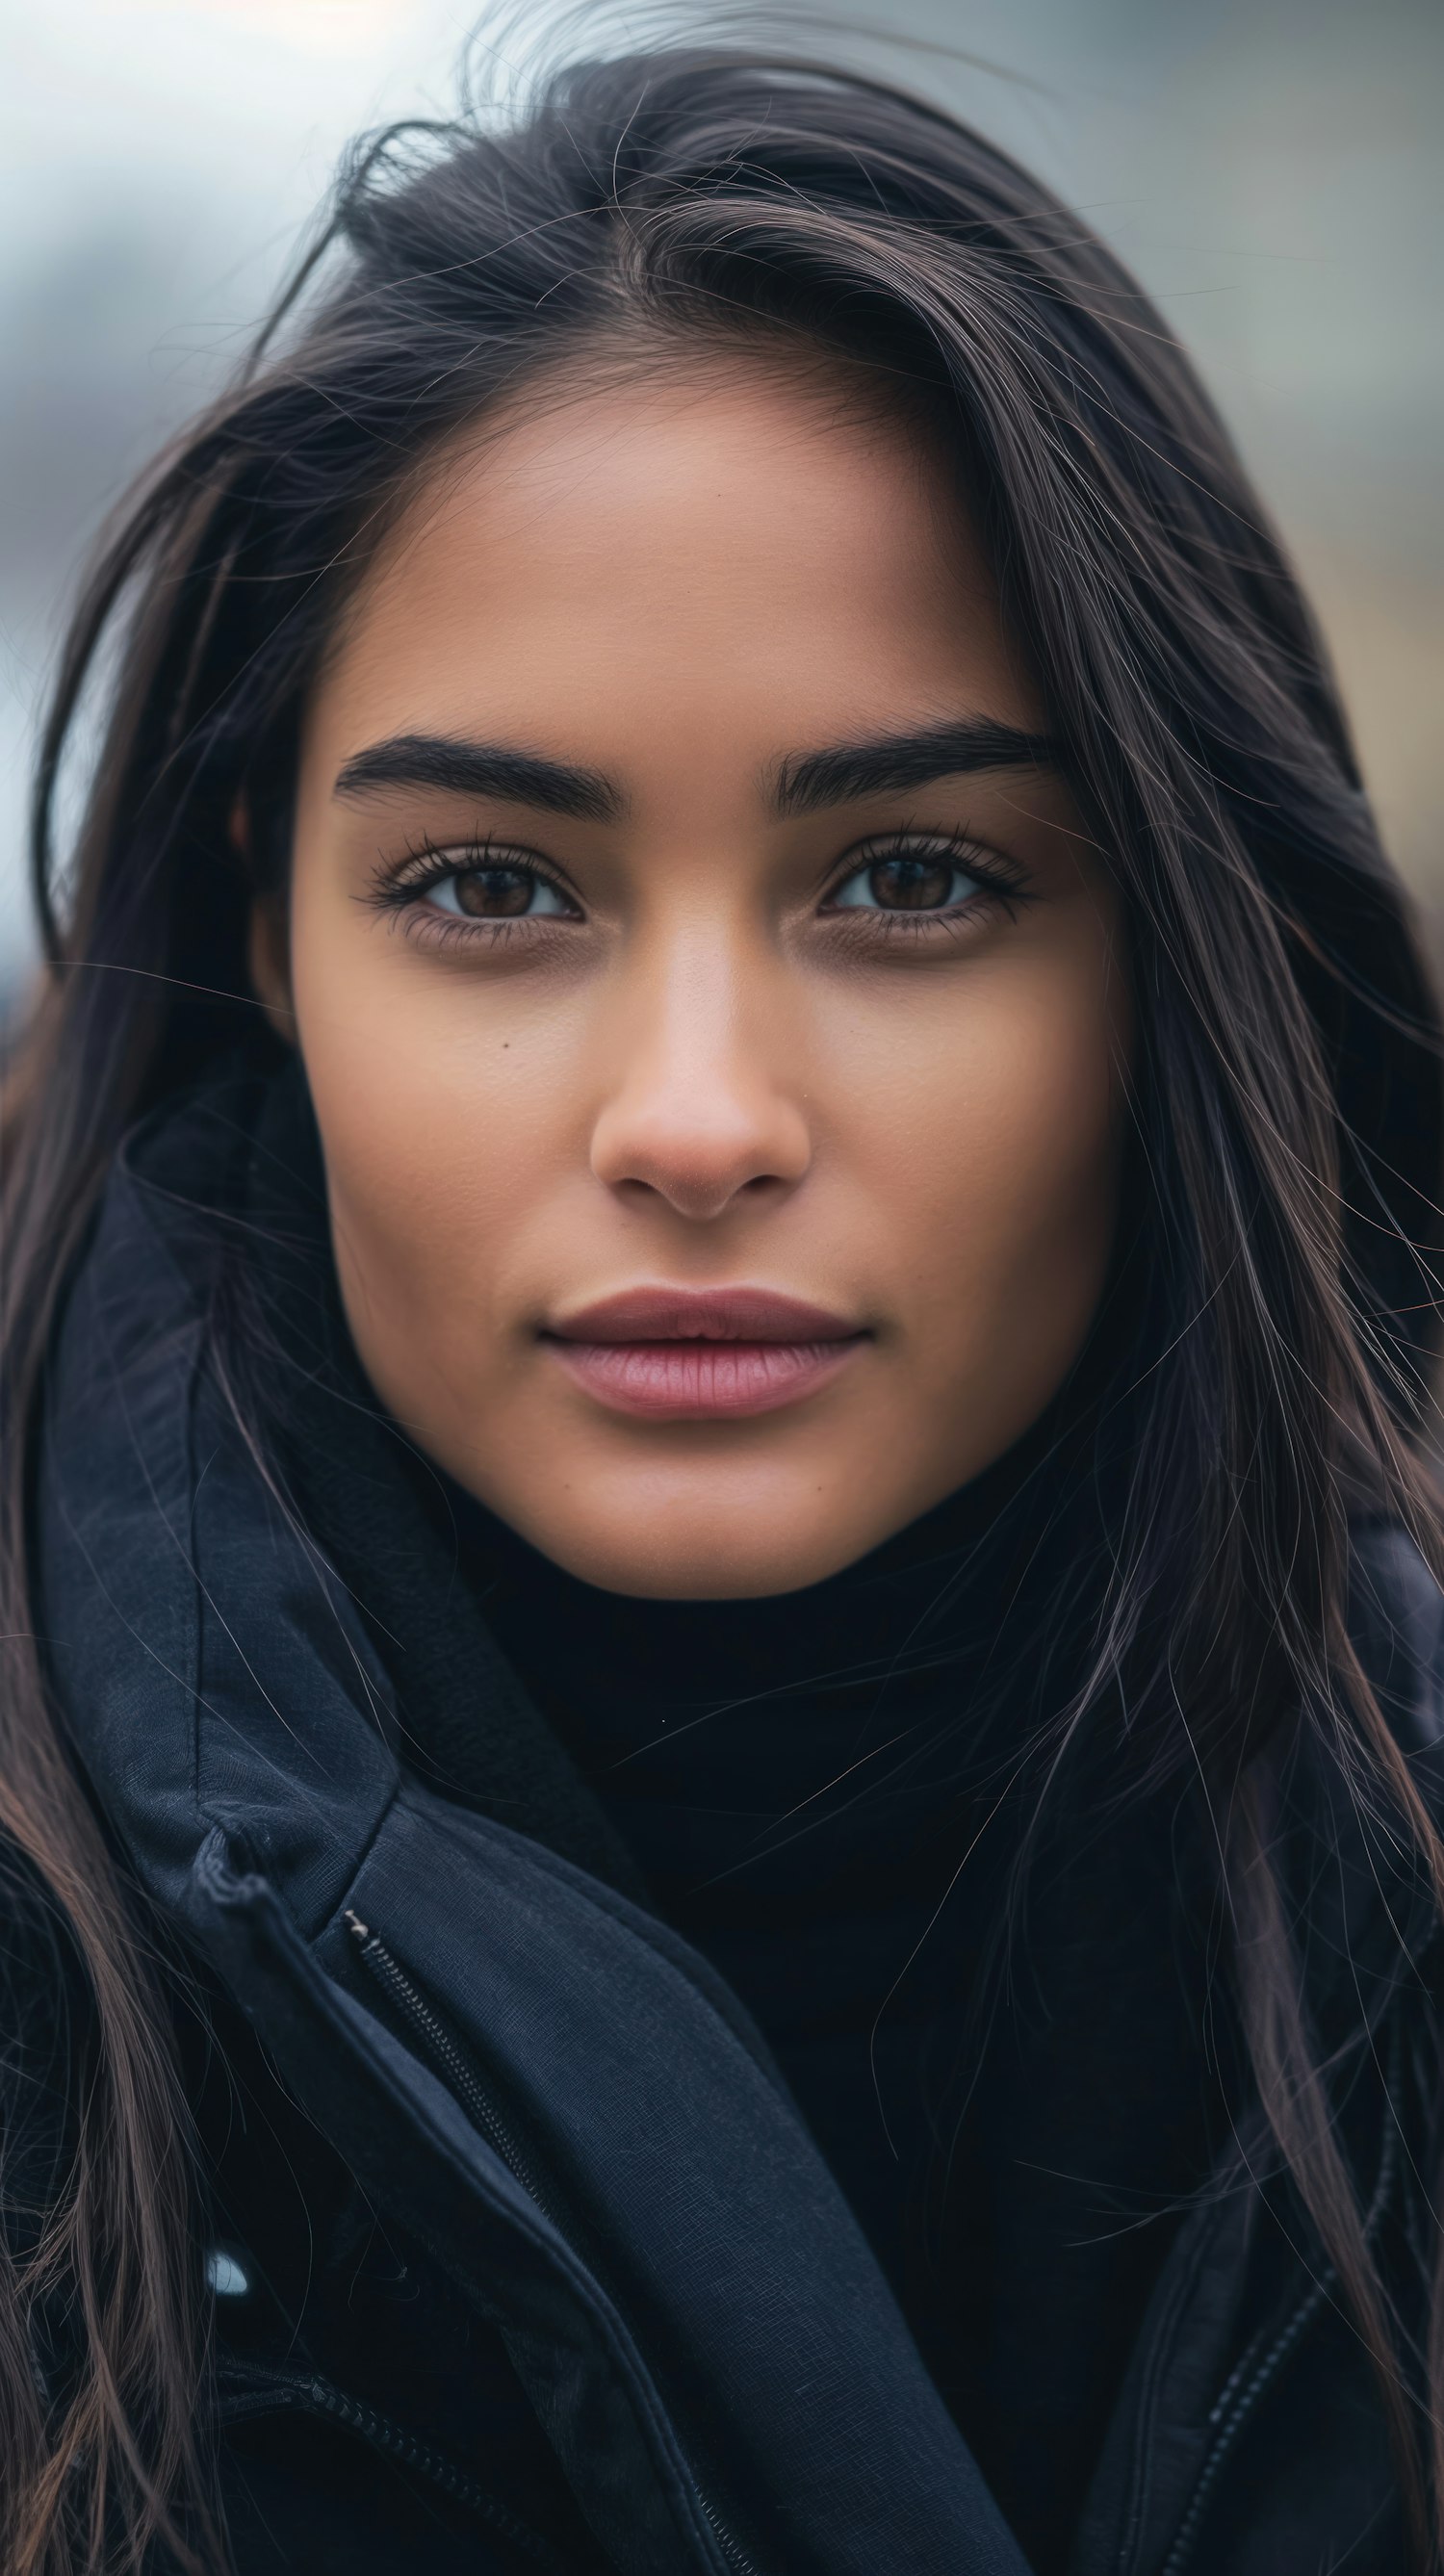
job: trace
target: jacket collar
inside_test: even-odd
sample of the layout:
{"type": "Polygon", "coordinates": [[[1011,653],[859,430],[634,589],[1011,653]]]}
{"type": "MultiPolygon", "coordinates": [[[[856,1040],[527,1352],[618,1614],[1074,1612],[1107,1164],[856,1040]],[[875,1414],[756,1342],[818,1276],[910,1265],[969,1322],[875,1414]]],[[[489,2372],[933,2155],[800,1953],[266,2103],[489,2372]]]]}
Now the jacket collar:
{"type": "MultiPolygon", "coordinates": [[[[207,1956],[259,2030],[285,2081],[377,2200],[429,2242],[499,2323],[587,2514],[623,2563],[662,2576],[695,2564],[721,2576],[757,2557],[823,2576],[869,2576],[880,2564],[1022,2576],[1020,2558],[854,2224],[741,2009],[703,1961],[604,1878],[511,1823],[439,1798],[400,1763],[401,1716],[357,1603],[308,1540],[235,1416],[218,1351],[217,1320],[237,1293],[261,1103],[240,1082],[141,1139],[117,1172],[63,1319],[50,1376],[36,1520],[40,1589],[53,1681],[101,1806],[146,1897],[207,1956]],[[366,1975],[356,1931],[383,1942],[446,2044],[430,2054],[366,1975]],[[504,2110],[492,2134],[480,2114],[458,2067],[504,2110]]],[[[478,1671],[475,1702],[484,1728],[490,1675],[478,1671]]]]}

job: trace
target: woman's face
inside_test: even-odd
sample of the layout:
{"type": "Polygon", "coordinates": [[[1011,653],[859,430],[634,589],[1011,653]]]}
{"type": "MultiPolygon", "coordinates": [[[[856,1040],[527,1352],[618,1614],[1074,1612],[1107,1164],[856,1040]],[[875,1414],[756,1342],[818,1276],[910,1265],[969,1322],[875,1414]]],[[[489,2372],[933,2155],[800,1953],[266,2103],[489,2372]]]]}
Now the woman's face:
{"type": "Polygon", "coordinates": [[[1036,1418],[1077,1354],[1101,1294],[1114,1222],[1126,1008],[1116,897],[1043,745],[1037,698],[1002,629],[992,586],[942,467],[902,425],[866,418],[841,381],[721,357],[525,410],[434,478],[401,519],[357,598],[312,703],[304,738],[288,921],[257,917],[256,974],[267,999],[293,1013],[323,1140],[339,1280],[358,1351],[380,1398],[436,1461],[548,1555],[592,1583],[638,1594],[721,1597],[786,1591],[839,1570],[995,1460],[1036,1418]]]}

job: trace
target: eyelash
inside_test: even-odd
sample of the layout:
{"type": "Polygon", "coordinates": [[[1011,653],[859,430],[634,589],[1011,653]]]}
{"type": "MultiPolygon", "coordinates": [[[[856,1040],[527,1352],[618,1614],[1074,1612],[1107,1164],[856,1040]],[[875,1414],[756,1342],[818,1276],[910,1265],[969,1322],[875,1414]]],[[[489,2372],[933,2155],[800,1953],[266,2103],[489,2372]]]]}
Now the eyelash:
{"type": "Polygon", "coordinates": [[[896,831],[872,837],[854,846],[829,882],[827,903],[852,879],[897,858],[918,857],[948,864],[972,880],[975,891],[954,905],[933,910],[839,908],[831,914],[839,935],[872,946],[879,940],[918,939],[995,907],[1011,918],[1032,897],[1020,867],[1003,853],[985,849],[964,832],[941,833],[903,826],[896,831]]]}
{"type": "MultiPolygon", "coordinates": [[[[880,939],[918,938],[996,905],[1013,918],[1018,907],[1033,899],[1019,868],[1003,854],[982,848],[966,834],[902,829],[858,843],[830,879],[823,906],[857,875],[899,857],[931,857],[972,878],[976,892],[951,907],[931,911],[842,906],[830,915],[840,936],[872,946],[880,939]]],[[[492,947],[519,934],[535,938],[539,924],[525,915],[492,919],[423,911],[422,898],[436,886],[474,869],[503,865],[528,872],[581,915],[581,907],[556,871],[520,845],[485,838],[463,844],[415,843],[380,879],[367,900],[430,948],[475,943],[479,937],[492,947]]]]}
{"type": "Polygon", "coordinates": [[[433,909],[423,916],[421,899],[436,886],[476,868],[508,866],[531,874],[581,914],[579,904],[557,874],[536,855],[515,844],[486,838],[444,846],[426,841],[408,845],[405,856],[382,874],[367,900],[383,913],[390,914],[404,932],[431,947],[474,944],[478,938],[493,946],[517,933],[535,936],[536,925],[523,916],[490,920],[481,917],[447,916],[433,909]]]}

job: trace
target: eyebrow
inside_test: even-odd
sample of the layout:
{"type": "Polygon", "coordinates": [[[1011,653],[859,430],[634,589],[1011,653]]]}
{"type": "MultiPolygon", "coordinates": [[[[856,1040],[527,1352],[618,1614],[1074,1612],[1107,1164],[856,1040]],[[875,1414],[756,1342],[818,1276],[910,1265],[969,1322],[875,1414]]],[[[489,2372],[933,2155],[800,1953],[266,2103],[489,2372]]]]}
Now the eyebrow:
{"type": "Polygon", "coordinates": [[[987,719],[964,719],[914,731],[863,738],[783,760],[777,773],[773,799],[780,814],[802,814],[876,794],[920,787],[945,776],[1003,768],[1055,768],[1062,765],[1061,746],[1047,738],[987,719]]]}
{"type": "MultiPolygon", "coordinates": [[[[946,776],[1001,768],[1058,767],[1063,757],[1059,746],[1047,738],[985,718],[954,720],[926,728],[859,739],[784,758],[773,772],[772,801],[779,815],[800,815],[877,794],[915,788],[946,776]]],[[[343,798],[361,797],[398,786],[501,799],[576,819],[606,822],[618,819],[626,802],[619,788],[601,772],[512,746],[410,732],[376,743],[347,759],[337,776],[334,793],[343,798]]]]}
{"type": "Polygon", "coordinates": [[[334,792],[339,797],[356,797],[398,786],[428,788],[444,792],[502,799],[578,819],[610,822],[621,812],[622,800],[616,788],[601,773],[518,748],[419,733],[396,736],[368,747],[345,762],[337,776],[334,792]]]}

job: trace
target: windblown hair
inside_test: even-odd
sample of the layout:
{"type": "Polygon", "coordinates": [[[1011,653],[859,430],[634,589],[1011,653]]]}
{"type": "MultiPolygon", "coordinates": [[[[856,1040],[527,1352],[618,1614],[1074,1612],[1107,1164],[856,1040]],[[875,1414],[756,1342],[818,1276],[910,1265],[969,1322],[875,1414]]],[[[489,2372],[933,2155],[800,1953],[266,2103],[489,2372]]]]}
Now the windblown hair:
{"type": "Polygon", "coordinates": [[[1399,1518],[1435,1562],[1434,1501],[1419,1457],[1437,1294],[1431,1250],[1442,1140],[1436,1011],[1402,893],[1382,854],[1317,633],[1229,442],[1167,327],[1076,214],[948,114],[877,80],[747,51],[667,48],[554,73],[518,119],[399,126],[351,156],[325,232],[233,389],[162,460],[119,519],[79,606],[40,753],[33,871],[50,965],[16,1064],[5,1147],[4,1393],[10,1434],[3,1525],[0,1821],[11,1875],[46,1922],[75,1999],[67,2041],[74,2143],[35,2221],[13,2226],[0,2296],[0,2562],[14,2576],[135,2567],[158,2535],[183,2565],[217,2565],[195,2428],[202,2355],[181,2099],[166,1993],[68,1753],[31,1636],[25,1515],[34,1421],[56,1303],[124,1131],[252,1026],[244,934],[258,882],[283,883],[299,717],[340,608],[387,522],[437,457],[505,399],[547,399],[547,376],[752,340],[868,370],[885,397],[925,409],[948,445],[1091,832],[1116,872],[1127,910],[1138,1032],[1133,1104],[1142,1391],[1087,1697],[1118,1687],[1150,1767],[1203,1780],[1220,1827],[1233,1973],[1261,2106],[1379,2376],[1421,2563],[1440,2545],[1444,2336],[1436,2324],[1428,2371],[1398,2341],[1311,2041],[1277,1865],[1279,1759],[1303,1729],[1319,1729],[1373,1827],[1444,1888],[1436,1835],[1345,1634],[1349,1497],[1399,1518]],[[109,673],[107,725],[75,848],[56,853],[51,809],[79,712],[109,673]],[[42,2298],[75,2321],[77,2359],[49,2405],[37,2391],[26,2329],[42,2298]]]}

